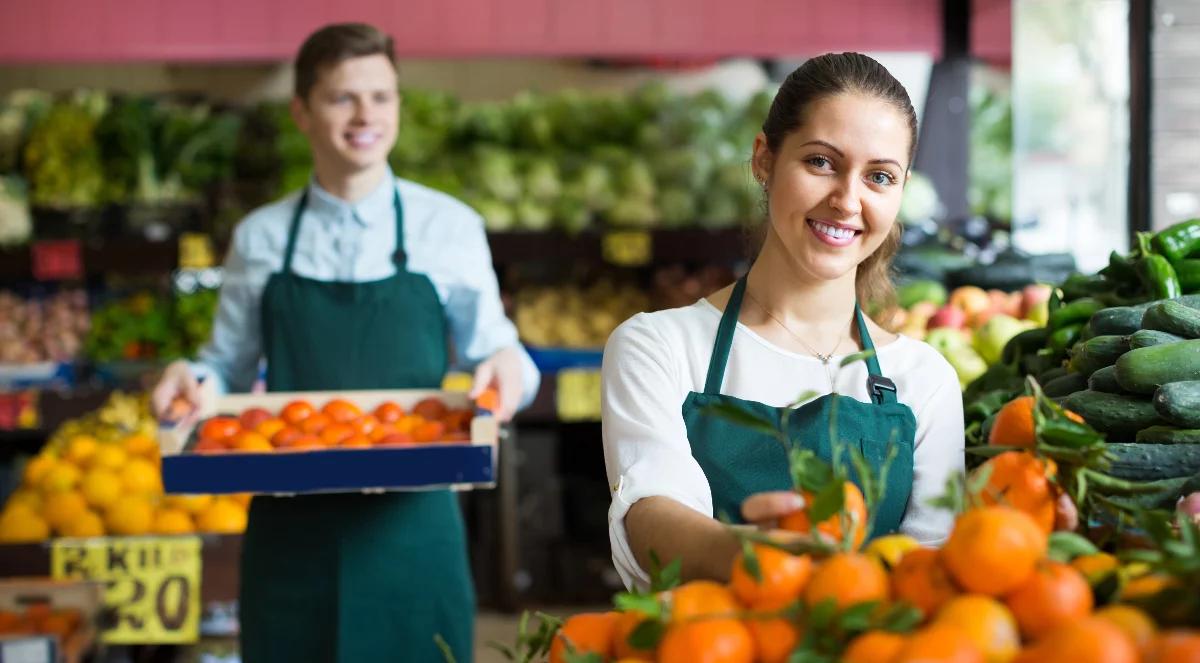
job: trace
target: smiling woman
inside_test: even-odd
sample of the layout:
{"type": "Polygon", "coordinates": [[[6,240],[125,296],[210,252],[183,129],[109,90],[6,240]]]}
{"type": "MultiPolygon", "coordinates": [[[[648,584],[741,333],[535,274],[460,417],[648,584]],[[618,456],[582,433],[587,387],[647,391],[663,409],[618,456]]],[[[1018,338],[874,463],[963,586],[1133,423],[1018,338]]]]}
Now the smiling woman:
{"type": "Polygon", "coordinates": [[[962,401],[954,371],[929,345],[890,333],[864,315],[859,302],[884,302],[894,295],[888,274],[902,231],[896,220],[916,141],[916,117],[906,91],[879,63],[865,56],[847,52],[812,58],[783,82],[753,147],[751,167],[764,192],[766,212],[761,248],[747,276],[690,306],[635,316],[613,333],[604,354],[602,419],[606,463],[611,486],[610,533],[615,564],[628,585],[645,586],[652,550],[663,560],[681,558],[684,578],[727,579],[739,545],[714,515],[767,528],[805,505],[792,486],[787,453],[775,437],[744,429],[707,413],[714,403],[772,420],[801,393],[827,394],[796,408],[789,416],[790,444],[811,450],[827,461],[846,442],[861,452],[876,473],[887,466],[887,485],[875,512],[871,537],[900,530],[926,544],[936,544],[947,534],[952,518],[929,507],[929,498],[940,493],[948,475],[963,469],[962,401]],[[837,358],[873,348],[875,355],[835,372],[837,358]],[[837,441],[830,436],[830,412],[836,411],[837,441]]]}

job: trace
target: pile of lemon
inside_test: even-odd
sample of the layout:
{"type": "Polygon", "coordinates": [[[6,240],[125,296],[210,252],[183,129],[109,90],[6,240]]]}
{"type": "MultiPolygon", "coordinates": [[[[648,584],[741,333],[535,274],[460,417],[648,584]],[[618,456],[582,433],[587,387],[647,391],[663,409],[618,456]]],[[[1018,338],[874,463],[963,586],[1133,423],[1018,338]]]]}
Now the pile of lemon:
{"type": "Polygon", "coordinates": [[[21,485],[9,498],[0,514],[0,543],[25,543],[42,541],[53,536],[70,537],[93,537],[111,535],[177,535],[197,532],[240,533],[245,527],[250,496],[164,495],[161,479],[160,459],[156,440],[140,424],[131,432],[119,437],[106,430],[102,436],[72,431],[69,436],[55,436],[24,468],[21,485]]]}

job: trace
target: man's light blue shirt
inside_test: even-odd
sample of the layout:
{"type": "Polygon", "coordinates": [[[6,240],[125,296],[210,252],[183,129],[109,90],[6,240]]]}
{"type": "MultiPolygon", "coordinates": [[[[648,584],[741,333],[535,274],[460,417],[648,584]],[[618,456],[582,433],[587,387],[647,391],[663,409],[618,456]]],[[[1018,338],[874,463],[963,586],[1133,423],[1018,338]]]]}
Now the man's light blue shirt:
{"type": "MultiPolygon", "coordinates": [[[[313,179],[298,233],[291,268],[297,275],[318,280],[363,282],[384,279],[395,273],[396,224],[392,192],[398,186],[404,213],[404,240],[408,270],[428,276],[442,304],[454,348],[454,368],[470,370],[497,351],[514,345],[521,350],[523,386],[521,406],[529,405],[537,391],[541,375],[519,343],[516,328],[505,315],[481,217],[467,205],[443,193],[393,176],[390,170],[377,188],[357,203],[349,203],[325,191],[313,179]]],[[[301,191],[252,212],[236,227],[224,267],[224,277],[211,339],[198,353],[195,371],[216,380],[220,392],[249,391],[257,378],[262,349],[260,310],[262,293],[269,276],[282,268],[290,225],[301,191]]]]}

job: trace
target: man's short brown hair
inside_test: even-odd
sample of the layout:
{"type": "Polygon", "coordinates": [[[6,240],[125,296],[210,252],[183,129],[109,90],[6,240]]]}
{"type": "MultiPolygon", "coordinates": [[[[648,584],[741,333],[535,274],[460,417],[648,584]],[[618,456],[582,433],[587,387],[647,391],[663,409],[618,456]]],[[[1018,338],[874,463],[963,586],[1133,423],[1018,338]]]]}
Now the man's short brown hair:
{"type": "Polygon", "coordinates": [[[294,92],[297,97],[306,99],[316,83],[320,69],[334,66],[347,59],[382,54],[395,66],[394,42],[391,37],[373,26],[361,23],[342,23],[328,25],[311,34],[301,46],[294,67],[294,92]]]}

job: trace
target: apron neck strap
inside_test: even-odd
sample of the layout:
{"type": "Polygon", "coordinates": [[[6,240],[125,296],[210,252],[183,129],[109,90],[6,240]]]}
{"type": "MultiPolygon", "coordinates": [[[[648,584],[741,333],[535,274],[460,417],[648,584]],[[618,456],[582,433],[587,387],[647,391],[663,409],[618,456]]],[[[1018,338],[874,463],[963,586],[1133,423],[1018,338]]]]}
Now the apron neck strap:
{"type": "Polygon", "coordinates": [[[726,366],[741,307],[742,301],[746,286],[746,277],[742,277],[736,283],[722,315],[710,360],[704,393],[716,395],[720,393],[726,366]]]}
{"type": "MultiPolygon", "coordinates": [[[[396,249],[393,255],[393,262],[399,271],[404,271],[406,264],[406,253],[404,241],[404,228],[403,207],[399,193],[399,186],[393,186],[393,206],[395,215],[396,233],[396,249]]],[[[309,194],[309,190],[306,186],[295,208],[289,229],[282,271],[290,274],[293,255],[301,219],[306,208],[309,194]]]]}
{"type": "MultiPolygon", "coordinates": [[[[735,284],[729,300],[722,315],[711,355],[705,384],[704,393],[714,395],[720,394],[726,367],[746,287],[746,277],[741,277],[735,284]]],[[[868,369],[867,391],[875,404],[897,403],[897,391],[894,383],[882,375],[877,356],[873,353],[866,361],[868,369]]],[[[860,306],[856,302],[855,309],[856,320],[863,349],[874,352],[875,347],[871,338],[860,306]]]]}
{"type": "Polygon", "coordinates": [[[863,350],[873,352],[866,360],[868,369],[867,390],[873,402],[877,404],[892,403],[897,402],[897,390],[894,382],[882,375],[874,345],[869,333],[861,307],[857,302],[855,308],[855,315],[863,350]]]}

